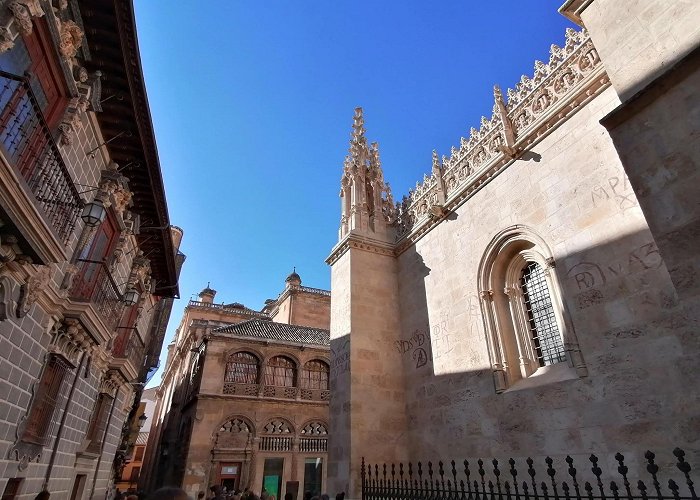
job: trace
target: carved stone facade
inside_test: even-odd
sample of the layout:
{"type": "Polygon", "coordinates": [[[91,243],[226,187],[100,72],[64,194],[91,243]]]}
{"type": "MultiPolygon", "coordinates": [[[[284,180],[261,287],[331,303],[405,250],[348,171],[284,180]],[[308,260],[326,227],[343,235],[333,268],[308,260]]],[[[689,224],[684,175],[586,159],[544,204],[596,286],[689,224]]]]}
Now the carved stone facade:
{"type": "Polygon", "coordinates": [[[116,121],[141,132],[142,140],[153,134],[149,116],[139,120],[139,110],[131,104],[143,82],[139,66],[124,67],[125,61],[138,61],[138,49],[114,42],[134,28],[130,1],[97,6],[81,0],[67,1],[12,0],[0,2],[0,67],[4,92],[0,173],[0,415],[0,490],[5,498],[30,499],[45,489],[55,498],[103,498],[112,492],[112,463],[123,442],[121,434],[142,384],[158,360],[146,354],[159,350],[162,337],[151,330],[154,314],[177,290],[175,254],[181,231],[170,228],[167,210],[149,208],[159,203],[166,207],[159,164],[143,145],[119,143],[109,126],[116,121]],[[99,69],[109,65],[113,81],[129,87],[122,93],[125,102],[118,110],[94,106],[100,92],[99,69]],[[152,218],[163,233],[146,238],[138,234],[138,218],[152,218]],[[135,171],[119,153],[125,149],[144,166],[135,171]],[[102,208],[85,215],[92,201],[102,208]],[[130,287],[139,292],[130,294],[134,306],[125,299],[130,287]]]}
{"type": "Polygon", "coordinates": [[[328,258],[332,274],[329,488],[359,499],[360,462],[363,455],[371,464],[384,462],[523,457],[563,459],[567,454],[596,455],[611,459],[617,450],[641,463],[645,449],[657,450],[664,467],[675,462],[671,450],[678,445],[700,462],[697,384],[690,383],[697,358],[698,292],[698,157],[697,127],[700,30],[688,19],[700,17],[700,7],[679,1],[617,2],[611,0],[569,0],[561,11],[588,29],[566,30],[564,46],[552,45],[548,62],[536,61],[534,72],[504,93],[494,88],[494,111],[442,159],[434,151],[431,172],[391,210],[385,226],[372,227],[370,198],[378,202],[376,181],[385,178],[367,146],[361,110],[354,112],[350,153],[342,171],[340,239],[328,258]]]}
{"type": "Polygon", "coordinates": [[[249,487],[260,492],[266,477],[277,477],[273,485],[267,481],[267,488],[280,499],[288,490],[288,481],[298,481],[300,496],[306,488],[318,493],[326,492],[329,382],[330,362],[327,327],[329,323],[330,292],[302,286],[300,276],[293,272],[286,280],[284,289],[275,300],[268,300],[261,311],[252,310],[239,303],[213,304],[215,291],[208,287],[199,294],[200,301],[190,301],[169,351],[149,439],[140,487],[148,491],[164,485],[180,485],[193,497],[213,484],[220,484],[232,489],[249,487]]]}

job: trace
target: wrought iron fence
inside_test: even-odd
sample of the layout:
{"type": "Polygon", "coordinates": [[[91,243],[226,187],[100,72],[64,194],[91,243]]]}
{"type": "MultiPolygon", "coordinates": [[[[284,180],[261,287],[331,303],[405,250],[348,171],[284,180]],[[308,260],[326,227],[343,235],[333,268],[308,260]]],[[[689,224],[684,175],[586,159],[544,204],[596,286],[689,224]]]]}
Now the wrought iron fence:
{"type": "Polygon", "coordinates": [[[538,477],[533,460],[529,457],[525,462],[527,467],[520,479],[515,460],[511,458],[506,468],[499,468],[499,460],[493,459],[488,466],[481,458],[474,463],[465,460],[459,464],[453,460],[447,464],[440,461],[435,469],[433,462],[398,464],[366,464],[363,457],[361,467],[362,500],[400,499],[417,500],[586,500],[656,499],[698,500],[690,474],[691,466],[685,459],[685,452],[677,447],[672,453],[676,458],[676,466],[685,477],[679,484],[673,479],[668,479],[664,484],[659,476],[659,466],[655,461],[656,455],[650,451],[645,452],[647,478],[634,480],[628,477],[629,470],[621,453],[614,455],[618,465],[615,472],[609,473],[620,479],[607,481],[598,457],[592,454],[589,458],[592,477],[590,481],[581,477],[570,455],[565,458],[566,468],[558,477],[552,458],[546,457],[546,471],[538,477]]]}
{"type": "Polygon", "coordinates": [[[78,192],[54,140],[50,129],[44,118],[40,105],[30,86],[29,80],[0,70],[0,142],[8,159],[17,172],[27,183],[41,210],[61,241],[67,242],[75,227],[83,205],[78,192]]]}

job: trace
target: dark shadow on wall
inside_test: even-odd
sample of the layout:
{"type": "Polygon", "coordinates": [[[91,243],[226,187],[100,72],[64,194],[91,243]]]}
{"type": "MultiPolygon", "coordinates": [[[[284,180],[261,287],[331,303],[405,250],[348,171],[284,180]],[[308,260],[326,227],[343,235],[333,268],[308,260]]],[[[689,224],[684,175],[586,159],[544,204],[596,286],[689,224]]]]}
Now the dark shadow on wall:
{"type": "Polygon", "coordinates": [[[568,454],[585,460],[594,452],[610,463],[616,451],[622,451],[632,472],[645,466],[644,453],[648,448],[659,452],[658,466],[674,469],[675,458],[670,452],[677,446],[685,449],[689,462],[700,465],[700,391],[693,375],[700,352],[700,311],[679,301],[656,245],[648,230],[621,236],[598,246],[583,249],[556,258],[555,271],[588,371],[588,376],[496,393],[488,356],[472,357],[473,350],[488,352],[478,304],[468,295],[441,310],[429,310],[425,279],[431,271],[413,247],[401,259],[416,259],[419,271],[410,276],[400,276],[400,297],[403,302],[402,339],[392,355],[402,356],[405,374],[411,458],[415,460],[444,460],[483,457],[538,457],[542,463],[547,454],[561,461],[568,454]],[[458,361],[459,370],[433,370],[441,355],[458,361]],[[457,331],[451,316],[462,315],[457,331]]]}

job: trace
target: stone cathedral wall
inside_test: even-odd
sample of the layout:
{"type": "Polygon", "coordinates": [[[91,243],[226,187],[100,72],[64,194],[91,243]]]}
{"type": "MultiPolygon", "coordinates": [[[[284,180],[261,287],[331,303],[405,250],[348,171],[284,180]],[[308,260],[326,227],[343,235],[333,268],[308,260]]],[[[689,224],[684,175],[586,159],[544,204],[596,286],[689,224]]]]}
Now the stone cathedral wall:
{"type": "Polygon", "coordinates": [[[402,339],[391,354],[402,357],[405,374],[410,451],[412,460],[508,457],[581,455],[583,464],[591,452],[613,455],[617,450],[641,458],[645,450],[653,449],[673,463],[672,446],[698,451],[692,437],[698,435],[697,401],[681,392],[698,352],[691,325],[678,315],[676,292],[608,134],[599,121],[620,103],[615,92],[609,87],[535,146],[529,159],[518,159],[398,257],[402,339]],[[513,225],[527,225],[552,248],[555,275],[589,375],[559,381],[554,376],[535,382],[525,379],[497,395],[494,385],[478,286],[479,265],[490,241],[501,231],[513,225]]]}

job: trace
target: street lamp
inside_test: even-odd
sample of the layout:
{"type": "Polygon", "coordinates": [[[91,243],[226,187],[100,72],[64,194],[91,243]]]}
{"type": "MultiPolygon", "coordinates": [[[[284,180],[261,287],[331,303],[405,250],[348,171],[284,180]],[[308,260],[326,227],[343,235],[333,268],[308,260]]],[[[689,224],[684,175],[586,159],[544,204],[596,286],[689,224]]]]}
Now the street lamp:
{"type": "Polygon", "coordinates": [[[140,297],[140,293],[133,287],[129,287],[125,292],[122,297],[122,302],[127,306],[133,306],[138,303],[140,297]]]}
{"type": "Polygon", "coordinates": [[[105,220],[107,212],[102,201],[98,199],[96,199],[84,205],[81,218],[88,227],[96,227],[105,220]]]}
{"type": "Polygon", "coordinates": [[[137,425],[140,431],[141,428],[142,429],[148,417],[144,414],[142,414],[138,417],[138,421],[137,425]]]}

